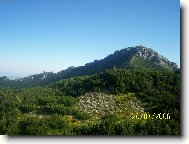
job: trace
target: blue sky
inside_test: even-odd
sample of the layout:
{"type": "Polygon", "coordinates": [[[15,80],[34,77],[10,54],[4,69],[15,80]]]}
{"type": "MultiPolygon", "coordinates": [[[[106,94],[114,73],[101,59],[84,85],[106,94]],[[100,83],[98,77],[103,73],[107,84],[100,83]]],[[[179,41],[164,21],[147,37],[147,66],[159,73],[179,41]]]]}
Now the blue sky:
{"type": "Polygon", "coordinates": [[[95,59],[101,59],[117,50],[127,47],[139,45],[143,45],[147,47],[152,48],[162,55],[179,64],[180,62],[180,0],[0,0],[0,75],[15,75],[26,76],[30,74],[39,73],[43,71],[51,71],[56,72],[65,69],[70,66],[79,66],[92,61],[95,59]]]}

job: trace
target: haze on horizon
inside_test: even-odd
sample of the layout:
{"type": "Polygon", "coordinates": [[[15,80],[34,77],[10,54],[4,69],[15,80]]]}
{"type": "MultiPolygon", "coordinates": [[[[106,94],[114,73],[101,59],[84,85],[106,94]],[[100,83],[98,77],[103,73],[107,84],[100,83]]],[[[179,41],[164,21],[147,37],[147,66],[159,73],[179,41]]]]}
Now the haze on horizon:
{"type": "Polygon", "coordinates": [[[98,59],[98,60],[103,58],[117,50],[131,46],[142,45],[153,49],[170,60],[180,65],[180,0],[160,0],[156,1],[148,0],[97,0],[93,1],[81,0],[54,0],[31,0],[33,1],[18,0],[13,1],[0,1],[0,47],[1,51],[0,58],[0,76],[5,75],[10,76],[18,76],[22,77],[31,74],[40,73],[44,71],[50,71],[57,72],[65,69],[70,66],[80,66],[98,59]]]}

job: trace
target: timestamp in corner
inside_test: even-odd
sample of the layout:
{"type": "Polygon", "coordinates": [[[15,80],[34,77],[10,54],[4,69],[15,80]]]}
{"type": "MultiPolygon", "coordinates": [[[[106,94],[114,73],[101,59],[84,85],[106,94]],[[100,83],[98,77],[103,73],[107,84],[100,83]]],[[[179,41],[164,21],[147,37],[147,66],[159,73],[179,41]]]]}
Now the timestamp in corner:
{"type": "Polygon", "coordinates": [[[140,119],[138,120],[142,119],[140,120],[144,119],[142,120],[152,119],[156,119],[167,120],[171,119],[170,113],[155,113],[151,114],[147,113],[136,113],[132,115],[132,119],[140,119]]]}

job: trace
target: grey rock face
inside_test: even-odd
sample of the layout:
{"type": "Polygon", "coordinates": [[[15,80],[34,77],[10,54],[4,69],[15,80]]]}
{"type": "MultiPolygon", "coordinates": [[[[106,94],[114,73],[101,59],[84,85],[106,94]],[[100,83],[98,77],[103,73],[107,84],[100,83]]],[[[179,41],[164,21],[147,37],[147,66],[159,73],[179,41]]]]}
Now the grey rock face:
{"type": "Polygon", "coordinates": [[[166,58],[163,56],[159,54],[155,51],[150,48],[146,48],[146,47],[140,45],[140,46],[133,47],[129,47],[121,50],[119,51],[115,51],[117,52],[113,53],[119,55],[119,53],[127,53],[124,55],[136,56],[136,55],[141,57],[145,59],[148,58],[155,62],[160,64],[163,65],[167,65],[173,68],[178,68],[178,65],[176,63],[172,62],[171,62],[166,58]]]}

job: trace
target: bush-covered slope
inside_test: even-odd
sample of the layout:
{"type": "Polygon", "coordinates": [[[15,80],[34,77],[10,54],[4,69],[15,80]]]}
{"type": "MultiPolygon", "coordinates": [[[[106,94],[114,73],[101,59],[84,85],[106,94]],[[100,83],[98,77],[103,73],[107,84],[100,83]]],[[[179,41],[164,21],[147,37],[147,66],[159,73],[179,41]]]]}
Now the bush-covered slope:
{"type": "Polygon", "coordinates": [[[0,124],[3,130],[0,134],[19,135],[180,135],[181,131],[180,120],[180,71],[174,72],[162,70],[157,71],[155,70],[136,68],[131,70],[114,68],[98,74],[71,78],[59,81],[46,87],[39,87],[27,89],[16,90],[1,88],[0,91],[0,101],[1,113],[0,124]],[[163,113],[170,115],[170,119],[161,118],[163,113]],[[162,115],[159,118],[154,118],[158,115],[162,115]],[[143,117],[148,114],[148,118],[143,117]]]}

